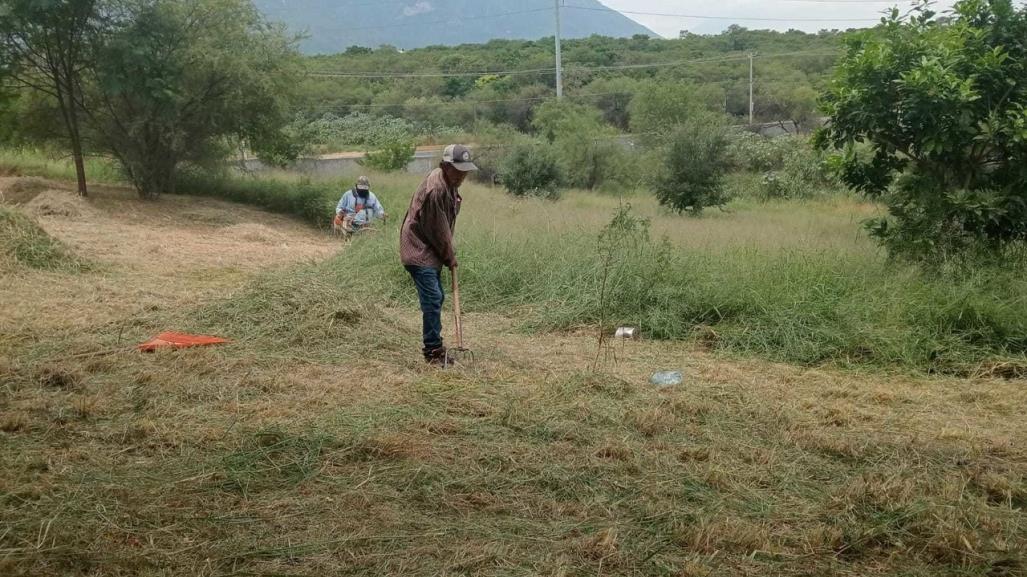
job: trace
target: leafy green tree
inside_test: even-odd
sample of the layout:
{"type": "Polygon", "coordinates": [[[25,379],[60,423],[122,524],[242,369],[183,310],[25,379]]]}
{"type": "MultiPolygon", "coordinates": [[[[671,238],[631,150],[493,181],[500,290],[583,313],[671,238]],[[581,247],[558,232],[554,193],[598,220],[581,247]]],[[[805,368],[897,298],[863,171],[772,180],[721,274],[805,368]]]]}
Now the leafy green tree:
{"type": "Polygon", "coordinates": [[[682,123],[700,113],[703,107],[695,98],[694,90],[690,85],[666,83],[645,85],[635,96],[630,106],[631,130],[636,134],[643,136],[645,141],[655,146],[659,144],[682,123]]]}
{"type": "Polygon", "coordinates": [[[476,181],[489,184],[494,184],[498,183],[503,164],[516,145],[533,143],[533,139],[529,136],[524,134],[511,125],[496,125],[483,120],[473,125],[472,130],[476,140],[475,153],[475,163],[480,169],[470,174],[476,181]]]}
{"type": "Polygon", "coordinates": [[[84,149],[80,115],[83,91],[82,84],[82,71],[90,61],[90,36],[99,22],[97,0],[0,0],[0,68],[19,85],[53,99],[63,121],[76,169],[78,193],[84,197],[88,193],[84,164],[84,149]]]}
{"type": "Polygon", "coordinates": [[[729,164],[727,127],[722,116],[707,112],[703,112],[689,118],[677,126],[667,138],[666,145],[659,149],[661,160],[651,177],[651,183],[660,204],[680,213],[687,212],[698,214],[708,207],[724,205],[728,199],[723,190],[723,178],[729,164]]]}
{"type": "Polygon", "coordinates": [[[906,19],[896,11],[877,29],[856,35],[847,41],[846,52],[822,101],[832,122],[818,135],[819,145],[843,151],[841,165],[843,180],[852,188],[886,202],[891,216],[873,221],[870,230],[894,253],[924,258],[975,247],[993,249],[1027,238],[1027,7],[1015,8],[1009,0],[962,0],[955,5],[951,19],[938,20],[925,1],[906,19]]]}
{"type": "Polygon", "coordinates": [[[519,196],[531,195],[554,200],[558,198],[559,185],[562,177],[560,163],[555,152],[548,143],[521,143],[513,146],[508,155],[503,160],[500,171],[500,177],[503,184],[510,193],[519,196]]]}
{"type": "Polygon", "coordinates": [[[609,124],[621,130],[627,131],[630,126],[630,116],[629,111],[632,98],[639,88],[639,83],[634,79],[623,77],[615,78],[600,78],[587,85],[584,90],[591,96],[587,97],[601,112],[605,121],[609,124]]]}
{"type": "Polygon", "coordinates": [[[384,144],[381,148],[367,153],[361,164],[380,171],[389,172],[403,170],[413,159],[417,148],[411,141],[395,140],[384,144]]]}
{"type": "Polygon", "coordinates": [[[105,37],[94,64],[95,76],[89,96],[90,117],[98,145],[118,159],[141,196],[148,197],[174,192],[176,172],[181,165],[212,163],[224,158],[228,152],[226,141],[233,138],[250,143],[255,150],[288,151],[288,147],[268,144],[281,137],[281,129],[287,122],[288,98],[298,70],[293,39],[285,36],[280,28],[269,25],[248,0],[125,0],[110,34],[105,37]]]}
{"type": "Polygon", "coordinates": [[[632,164],[627,152],[619,141],[617,131],[604,123],[600,112],[593,107],[564,101],[550,100],[536,108],[533,124],[535,131],[552,144],[560,159],[566,185],[573,187],[591,189],[613,185],[624,185],[633,179],[632,164]]]}

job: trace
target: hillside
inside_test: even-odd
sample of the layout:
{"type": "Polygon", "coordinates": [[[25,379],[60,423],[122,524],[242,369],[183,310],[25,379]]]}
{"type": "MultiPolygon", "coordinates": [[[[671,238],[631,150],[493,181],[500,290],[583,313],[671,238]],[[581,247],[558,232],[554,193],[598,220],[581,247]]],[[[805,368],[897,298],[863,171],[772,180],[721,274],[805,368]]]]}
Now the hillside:
{"type": "MultiPolygon", "coordinates": [[[[390,45],[405,49],[436,45],[454,45],[484,42],[493,39],[535,39],[554,35],[554,23],[551,0],[539,0],[513,4],[499,0],[416,0],[372,2],[360,0],[255,0],[255,4],[272,20],[287,24],[292,31],[306,34],[300,46],[305,53],[312,54],[341,52],[350,46],[377,47],[381,45],[390,45]]],[[[577,5],[591,9],[564,11],[562,31],[569,38],[587,37],[594,34],[615,37],[628,37],[639,34],[655,35],[652,31],[615,11],[608,9],[596,0],[581,0],[577,5]]]]}
{"type": "MultiPolygon", "coordinates": [[[[732,27],[722,34],[679,39],[594,37],[567,40],[563,45],[565,92],[574,101],[597,106],[612,125],[627,130],[628,103],[640,88],[651,84],[688,85],[729,114],[740,118],[748,114],[749,80],[748,52],[758,53],[755,68],[755,109],[757,120],[800,119],[816,115],[816,89],[824,83],[834,64],[842,33],[779,32],[732,27]]],[[[303,81],[298,108],[312,118],[327,112],[342,116],[359,110],[468,129],[478,120],[507,123],[526,131],[533,107],[554,93],[552,41],[494,40],[484,43],[454,47],[436,46],[399,52],[393,49],[353,49],[340,54],[307,57],[308,70],[315,74],[303,81]],[[493,78],[465,75],[443,77],[437,73],[528,69],[539,73],[497,75],[493,78]],[[374,76],[383,72],[428,75],[406,78],[383,78],[374,76]]]]}

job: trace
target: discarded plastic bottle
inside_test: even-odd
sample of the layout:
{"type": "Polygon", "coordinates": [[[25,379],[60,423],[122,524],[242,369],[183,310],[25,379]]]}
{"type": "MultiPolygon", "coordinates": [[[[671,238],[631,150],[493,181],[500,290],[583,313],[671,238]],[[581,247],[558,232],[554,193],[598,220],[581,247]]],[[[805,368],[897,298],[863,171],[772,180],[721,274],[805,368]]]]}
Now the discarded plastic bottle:
{"type": "Polygon", "coordinates": [[[681,371],[661,371],[653,374],[650,380],[651,384],[662,388],[680,385],[683,381],[683,376],[681,371]]]}

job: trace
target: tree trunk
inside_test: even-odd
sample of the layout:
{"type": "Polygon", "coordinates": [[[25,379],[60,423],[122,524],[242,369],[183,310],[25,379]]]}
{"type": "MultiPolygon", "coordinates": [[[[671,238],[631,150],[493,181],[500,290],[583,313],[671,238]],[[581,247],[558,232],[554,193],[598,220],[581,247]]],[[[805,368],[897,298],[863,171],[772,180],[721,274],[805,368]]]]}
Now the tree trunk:
{"type": "Polygon", "coordinates": [[[74,92],[74,83],[66,78],[67,86],[62,86],[62,79],[58,73],[54,73],[54,77],[58,103],[67,129],[76,171],[78,194],[82,197],[88,196],[87,184],[85,172],[83,152],[76,108],[77,104],[74,92]]]}
{"type": "Polygon", "coordinates": [[[176,182],[176,163],[167,158],[161,159],[155,157],[146,159],[139,159],[134,169],[129,171],[138,194],[144,200],[155,200],[162,194],[174,194],[176,182]]]}
{"type": "Polygon", "coordinates": [[[76,127],[71,143],[76,172],[78,190],[78,194],[82,197],[87,197],[88,193],[81,139],[76,127]]]}

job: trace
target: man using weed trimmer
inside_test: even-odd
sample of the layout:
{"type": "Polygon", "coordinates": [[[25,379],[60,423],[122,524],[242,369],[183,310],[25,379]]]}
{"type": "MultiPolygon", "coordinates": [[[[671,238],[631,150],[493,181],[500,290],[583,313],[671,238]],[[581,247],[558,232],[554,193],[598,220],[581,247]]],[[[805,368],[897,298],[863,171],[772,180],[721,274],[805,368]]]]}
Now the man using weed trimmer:
{"type": "Polygon", "coordinates": [[[384,219],[386,215],[384,208],[378,198],[370,189],[370,180],[365,176],[360,176],[353,188],[344,193],[337,206],[335,219],[333,223],[333,230],[350,234],[354,233],[371,226],[375,219],[384,219]]]}
{"type": "MultiPolygon", "coordinates": [[[[479,170],[472,161],[470,150],[462,145],[451,145],[445,148],[440,166],[427,175],[414,194],[401,228],[400,254],[403,265],[410,274],[417,290],[423,317],[423,354],[427,363],[445,366],[451,359],[443,343],[441,312],[445,296],[441,276],[442,266],[448,267],[453,275],[455,303],[459,302],[456,274],[458,264],[453,243],[453,235],[462,200],[458,190],[469,172],[479,170]]],[[[458,304],[457,306],[457,339],[462,340],[458,304]]]]}

